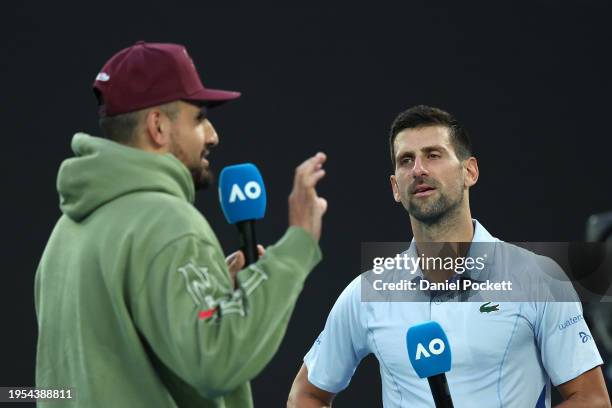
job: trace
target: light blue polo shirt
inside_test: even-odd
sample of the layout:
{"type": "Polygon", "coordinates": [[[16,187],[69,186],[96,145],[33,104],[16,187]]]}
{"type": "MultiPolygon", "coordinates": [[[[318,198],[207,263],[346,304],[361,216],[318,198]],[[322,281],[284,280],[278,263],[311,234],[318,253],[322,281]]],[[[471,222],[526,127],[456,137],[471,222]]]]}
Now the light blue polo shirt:
{"type": "MultiPolygon", "coordinates": [[[[452,368],[446,375],[454,404],[458,407],[482,406],[511,408],[550,407],[550,386],[564,383],[603,363],[582,314],[582,305],[578,302],[498,302],[498,310],[487,313],[480,312],[479,302],[447,302],[434,300],[426,302],[361,302],[361,278],[357,277],[344,290],[331,310],[323,330],[304,359],[310,383],[331,393],[338,393],[347,387],[353,374],[361,360],[371,352],[379,360],[384,407],[435,407],[427,379],[419,378],[410,363],[406,349],[405,339],[407,329],[416,324],[431,320],[438,322],[447,334],[452,353],[452,368]]],[[[541,257],[524,250],[514,253],[511,245],[499,245],[495,255],[489,257],[487,267],[502,274],[514,267],[509,264],[508,259],[541,257]]],[[[502,242],[489,234],[475,219],[473,242],[502,242]]]]}

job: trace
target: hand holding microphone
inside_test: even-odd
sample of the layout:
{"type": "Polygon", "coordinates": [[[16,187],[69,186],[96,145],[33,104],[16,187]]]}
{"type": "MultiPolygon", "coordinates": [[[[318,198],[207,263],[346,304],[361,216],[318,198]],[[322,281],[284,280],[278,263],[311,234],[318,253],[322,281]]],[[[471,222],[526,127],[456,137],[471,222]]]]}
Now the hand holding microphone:
{"type": "Polygon", "coordinates": [[[289,225],[301,227],[311,234],[317,242],[321,236],[322,218],[327,208],[327,201],[323,198],[318,196],[315,188],[317,183],[324,177],[325,171],[322,164],[326,161],[326,155],[320,152],[308,159],[296,168],[294,180],[293,188],[289,196],[289,225]]]}
{"type": "Polygon", "coordinates": [[[266,206],[266,192],[262,177],[256,166],[250,163],[245,163],[225,167],[220,174],[219,187],[219,198],[224,215],[230,224],[236,224],[239,231],[242,251],[245,257],[245,262],[241,265],[243,267],[256,262],[259,257],[255,232],[255,221],[264,217],[266,206]]]}
{"type": "MultiPolygon", "coordinates": [[[[224,167],[220,175],[219,186],[219,198],[224,215],[230,224],[236,224],[240,233],[241,250],[244,254],[244,263],[239,252],[235,257],[227,260],[230,271],[239,270],[248,265],[257,261],[262,252],[258,251],[255,233],[255,221],[264,217],[266,206],[266,192],[262,177],[256,166],[250,163],[246,163],[224,167]]],[[[324,153],[318,153],[296,168],[293,188],[289,198],[289,225],[303,227],[317,242],[320,236],[322,219],[327,207],[327,203],[325,199],[318,197],[315,188],[316,184],[326,174],[322,167],[326,157],[324,153]]]]}
{"type": "MultiPolygon", "coordinates": [[[[246,258],[242,250],[237,250],[226,257],[226,262],[231,279],[233,283],[233,287],[236,288],[237,284],[236,277],[238,272],[246,267],[246,258]]],[[[261,245],[257,244],[257,249],[258,257],[261,258],[265,253],[265,248],[261,245]]]]}

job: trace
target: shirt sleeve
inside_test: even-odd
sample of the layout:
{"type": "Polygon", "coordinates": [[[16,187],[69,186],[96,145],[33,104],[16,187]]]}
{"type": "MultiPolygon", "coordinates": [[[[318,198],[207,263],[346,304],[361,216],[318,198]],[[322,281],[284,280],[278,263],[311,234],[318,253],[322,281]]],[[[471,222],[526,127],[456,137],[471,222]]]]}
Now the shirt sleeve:
{"type": "Polygon", "coordinates": [[[184,236],[170,243],[157,254],[150,264],[145,282],[129,296],[133,318],[136,326],[158,359],[177,376],[207,398],[212,398],[226,393],[255,377],[267,364],[278,349],[297,299],[307,275],[322,258],[317,243],[302,228],[292,227],[276,245],[269,247],[261,259],[238,273],[239,288],[234,290],[221,249],[217,243],[194,235],[184,236]]]}
{"type": "Polygon", "coordinates": [[[603,363],[595,342],[583,316],[583,309],[577,295],[569,281],[549,281],[547,285],[551,293],[549,301],[536,303],[537,313],[534,329],[543,364],[553,384],[557,386],[573,379],[585,372],[603,363]],[[560,298],[565,301],[554,301],[560,298]],[[567,301],[572,298],[576,301],[567,301]]]}
{"type": "Polygon", "coordinates": [[[368,353],[366,324],[364,320],[363,305],[360,298],[361,293],[360,286],[361,277],[357,277],[345,289],[337,300],[328,317],[324,328],[304,358],[304,362],[308,370],[308,379],[310,383],[323,390],[333,393],[338,393],[347,387],[359,363],[368,353]]]}

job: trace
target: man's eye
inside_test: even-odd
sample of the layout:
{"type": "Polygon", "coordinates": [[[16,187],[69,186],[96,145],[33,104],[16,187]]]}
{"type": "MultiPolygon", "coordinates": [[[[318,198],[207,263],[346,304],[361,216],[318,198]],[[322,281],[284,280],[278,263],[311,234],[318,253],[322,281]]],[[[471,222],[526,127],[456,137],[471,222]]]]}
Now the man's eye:
{"type": "Polygon", "coordinates": [[[429,158],[437,159],[441,157],[440,154],[436,153],[430,153],[429,156],[429,158]]]}
{"type": "Polygon", "coordinates": [[[413,159],[414,158],[409,157],[405,157],[400,160],[401,165],[402,164],[408,164],[412,163],[413,159]]]}
{"type": "Polygon", "coordinates": [[[207,117],[207,109],[204,107],[202,107],[202,108],[195,119],[199,122],[203,122],[207,117]]]}

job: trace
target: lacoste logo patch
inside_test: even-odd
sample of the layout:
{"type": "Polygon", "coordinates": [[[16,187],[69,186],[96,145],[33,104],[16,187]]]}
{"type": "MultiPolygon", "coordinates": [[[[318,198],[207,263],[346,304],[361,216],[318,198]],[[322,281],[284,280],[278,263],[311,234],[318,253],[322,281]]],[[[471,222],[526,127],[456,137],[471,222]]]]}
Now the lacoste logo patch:
{"type": "Polygon", "coordinates": [[[482,305],[481,304],[479,311],[482,313],[488,313],[496,311],[499,311],[499,304],[494,305],[490,306],[488,305],[492,302],[488,302],[482,305]]]}

